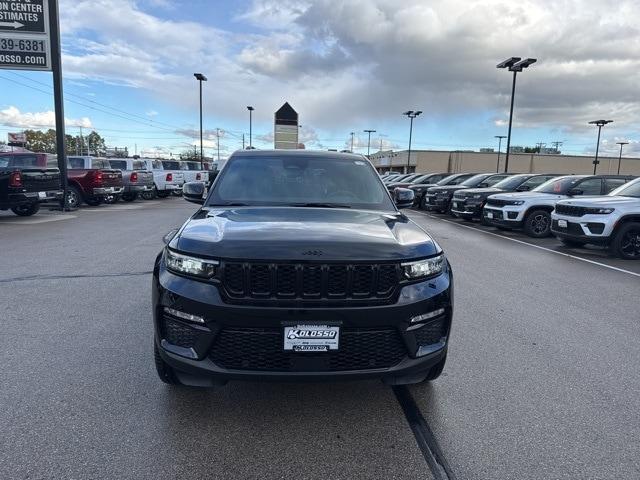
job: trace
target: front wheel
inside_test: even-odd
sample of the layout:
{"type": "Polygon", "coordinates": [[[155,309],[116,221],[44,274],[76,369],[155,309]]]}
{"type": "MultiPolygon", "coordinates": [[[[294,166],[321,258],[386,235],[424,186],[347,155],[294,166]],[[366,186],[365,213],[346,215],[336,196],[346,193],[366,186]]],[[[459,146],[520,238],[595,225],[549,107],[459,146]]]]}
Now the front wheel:
{"type": "Polygon", "coordinates": [[[534,210],[527,215],[524,221],[524,230],[530,237],[539,238],[548,237],[550,233],[551,218],[549,212],[542,210],[534,210]]]}
{"type": "Polygon", "coordinates": [[[21,205],[11,208],[13,213],[19,216],[26,217],[31,216],[35,214],[39,211],[40,207],[39,203],[33,203],[29,204],[21,205]]]}
{"type": "Polygon", "coordinates": [[[82,202],[82,197],[79,190],[74,186],[69,186],[67,190],[66,200],[68,208],[72,210],[76,209],[80,207],[82,202]]]}
{"type": "Polygon", "coordinates": [[[622,225],[617,232],[611,244],[611,249],[614,254],[623,259],[636,260],[640,260],[640,222],[630,222],[622,225]]]}

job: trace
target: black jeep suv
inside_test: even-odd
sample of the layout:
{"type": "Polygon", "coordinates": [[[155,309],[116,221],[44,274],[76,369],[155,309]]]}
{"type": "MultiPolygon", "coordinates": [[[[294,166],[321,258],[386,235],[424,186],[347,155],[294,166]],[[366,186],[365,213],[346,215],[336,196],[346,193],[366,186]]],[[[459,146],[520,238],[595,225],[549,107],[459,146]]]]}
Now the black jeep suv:
{"type": "Polygon", "coordinates": [[[370,163],[363,156],[330,152],[249,150],[233,153],[205,197],[203,183],[185,183],[184,198],[203,205],[183,226],[165,237],[166,246],[156,259],[153,277],[154,360],[161,380],[168,383],[207,386],[222,384],[231,379],[318,380],[380,378],[390,384],[413,383],[438,378],[444,366],[452,317],[453,297],[452,270],[439,245],[421,228],[396,209],[412,205],[413,191],[399,188],[392,199],[370,163]]]}

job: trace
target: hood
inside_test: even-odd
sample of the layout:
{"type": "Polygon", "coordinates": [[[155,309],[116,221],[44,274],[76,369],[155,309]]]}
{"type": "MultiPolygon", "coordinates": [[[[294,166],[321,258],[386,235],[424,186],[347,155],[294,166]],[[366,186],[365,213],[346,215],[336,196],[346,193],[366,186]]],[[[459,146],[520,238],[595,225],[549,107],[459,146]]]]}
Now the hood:
{"type": "Polygon", "coordinates": [[[468,188],[464,190],[463,195],[466,196],[470,196],[474,195],[479,194],[487,196],[488,195],[492,195],[498,193],[503,192],[503,190],[492,187],[487,187],[485,188],[468,188]]]}
{"type": "Polygon", "coordinates": [[[432,184],[413,184],[408,188],[415,189],[413,190],[417,189],[419,190],[426,189],[431,187],[435,187],[437,185],[434,183],[432,184]]]}
{"type": "Polygon", "coordinates": [[[593,206],[602,207],[628,205],[635,205],[640,206],[640,198],[620,196],[595,196],[593,197],[575,198],[564,200],[558,203],[565,205],[588,207],[593,206]]]}
{"type": "Polygon", "coordinates": [[[438,186],[431,188],[430,187],[430,191],[435,192],[453,192],[459,190],[467,189],[468,187],[460,185],[448,185],[446,186],[438,186]]]}
{"type": "Polygon", "coordinates": [[[426,232],[404,216],[399,214],[358,210],[284,207],[243,207],[231,209],[202,209],[187,221],[170,243],[170,247],[184,253],[226,259],[310,261],[320,262],[341,260],[356,261],[374,261],[416,259],[437,254],[441,249],[426,232]]]}
{"type": "Polygon", "coordinates": [[[493,195],[492,194],[492,198],[503,200],[521,200],[525,201],[529,200],[552,199],[562,199],[567,198],[567,195],[554,194],[537,192],[513,192],[511,193],[504,193],[493,195]]]}

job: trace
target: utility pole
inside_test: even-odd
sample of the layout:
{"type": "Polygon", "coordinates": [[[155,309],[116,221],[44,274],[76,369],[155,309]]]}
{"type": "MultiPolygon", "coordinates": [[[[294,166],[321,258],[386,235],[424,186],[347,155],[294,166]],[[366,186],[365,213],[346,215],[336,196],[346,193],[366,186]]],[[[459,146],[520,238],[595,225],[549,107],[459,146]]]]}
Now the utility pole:
{"type": "Polygon", "coordinates": [[[254,107],[252,106],[248,106],[246,107],[249,112],[249,147],[251,150],[252,146],[252,112],[254,111],[254,107]]]}
{"type": "Polygon", "coordinates": [[[600,141],[601,131],[602,127],[607,124],[613,122],[613,120],[597,120],[588,122],[590,124],[596,125],[598,128],[597,146],[596,147],[595,158],[593,162],[594,168],[593,174],[596,175],[597,165],[599,164],[598,157],[600,141]]]}
{"type": "Polygon", "coordinates": [[[493,137],[499,139],[499,145],[498,150],[497,161],[496,172],[499,172],[500,159],[501,149],[501,140],[508,137],[504,135],[497,135],[493,137]]]}
{"type": "Polygon", "coordinates": [[[354,149],[354,138],[355,132],[350,132],[351,140],[351,153],[353,153],[354,149]]]}
{"type": "Polygon", "coordinates": [[[408,149],[406,173],[409,173],[410,165],[411,151],[412,135],[412,131],[413,119],[420,115],[423,111],[414,111],[410,110],[403,113],[405,115],[410,119],[410,126],[409,145],[408,149]]]}
{"type": "Polygon", "coordinates": [[[551,142],[551,144],[556,152],[557,153],[559,153],[559,149],[561,145],[562,147],[563,142],[561,141],[553,141],[555,142],[551,142]]]}
{"type": "Polygon", "coordinates": [[[368,135],[367,153],[367,157],[369,157],[370,153],[370,147],[371,133],[375,133],[377,131],[375,130],[369,129],[365,129],[364,132],[369,134],[368,135]]]}
{"type": "Polygon", "coordinates": [[[220,136],[220,129],[218,128],[216,128],[217,144],[217,157],[218,163],[220,160],[220,142],[219,144],[220,136]]]}
{"type": "Polygon", "coordinates": [[[245,135],[243,132],[242,137],[242,148],[244,151],[245,147],[245,135]]]}

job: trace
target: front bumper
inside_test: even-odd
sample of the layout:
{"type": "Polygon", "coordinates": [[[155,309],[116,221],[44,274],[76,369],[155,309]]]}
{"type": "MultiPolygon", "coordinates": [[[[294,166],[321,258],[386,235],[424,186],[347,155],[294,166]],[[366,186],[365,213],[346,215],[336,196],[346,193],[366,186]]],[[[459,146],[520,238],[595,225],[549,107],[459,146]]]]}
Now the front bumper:
{"type": "Polygon", "coordinates": [[[523,224],[523,220],[519,217],[523,217],[523,214],[519,211],[489,207],[485,206],[482,211],[482,217],[485,223],[489,225],[499,226],[509,228],[520,228],[523,224]]]}
{"type": "Polygon", "coordinates": [[[211,385],[231,379],[295,381],[379,378],[390,384],[413,383],[423,380],[429,372],[446,354],[452,317],[453,291],[451,270],[427,281],[403,286],[395,303],[373,306],[345,307],[269,307],[226,303],[215,285],[177,276],[166,270],[160,258],[153,275],[153,308],[155,339],[161,356],[175,371],[183,383],[197,385],[211,385]],[[341,326],[339,350],[319,353],[296,353],[283,351],[283,324],[332,324],[341,326]],[[165,312],[164,307],[204,317],[204,325],[181,320],[165,312]],[[421,324],[410,324],[410,317],[444,308],[442,315],[421,324]]]}
{"type": "Polygon", "coordinates": [[[554,235],[560,238],[598,245],[605,245],[609,244],[614,226],[616,222],[610,215],[586,215],[579,217],[573,217],[552,213],[552,219],[551,230],[554,235]],[[566,226],[559,226],[562,221],[566,222],[566,226]]]}
{"type": "Polygon", "coordinates": [[[426,194],[424,203],[427,210],[444,210],[448,209],[450,201],[451,201],[451,197],[440,197],[432,195],[426,194]]]}
{"type": "Polygon", "coordinates": [[[105,195],[115,195],[123,193],[125,187],[121,186],[112,186],[110,187],[97,187],[92,189],[92,192],[94,196],[105,195]]]}
{"type": "Polygon", "coordinates": [[[457,216],[465,218],[478,218],[482,217],[482,212],[484,204],[484,201],[480,200],[468,199],[459,199],[453,198],[451,212],[457,216]]]}

